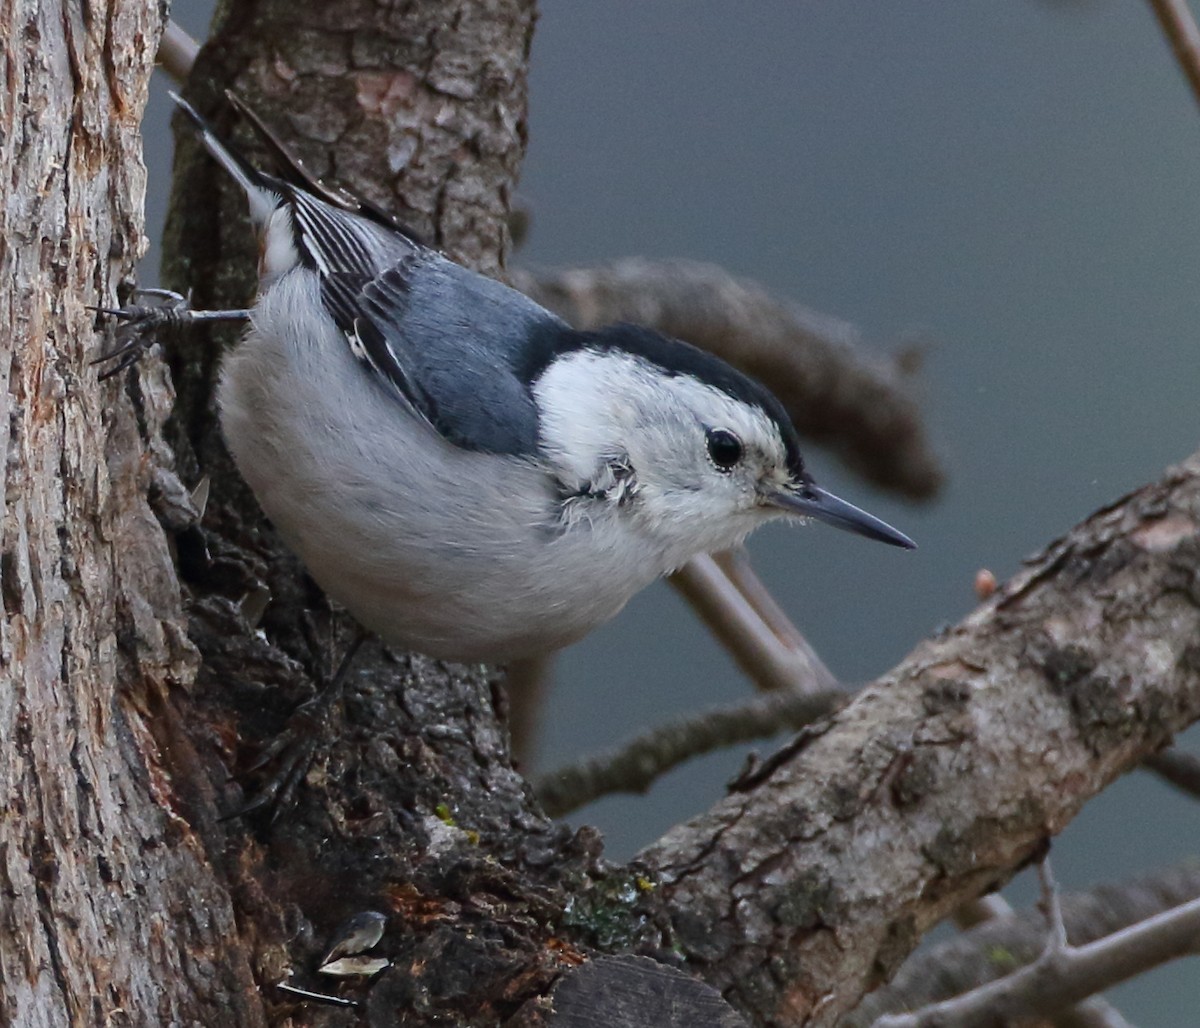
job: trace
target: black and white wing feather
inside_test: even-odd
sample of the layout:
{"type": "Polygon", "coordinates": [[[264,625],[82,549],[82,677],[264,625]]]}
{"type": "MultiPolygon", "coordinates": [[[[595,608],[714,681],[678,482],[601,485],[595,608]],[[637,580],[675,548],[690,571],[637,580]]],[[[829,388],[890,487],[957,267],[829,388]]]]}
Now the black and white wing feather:
{"type": "Polygon", "coordinates": [[[281,166],[279,176],[263,174],[224,144],[195,110],[178,97],[173,98],[195,126],[206,148],[249,194],[253,220],[263,234],[289,232],[292,256],[319,276],[323,304],[355,355],[381,383],[450,441],[465,448],[528,456],[537,452],[538,420],[530,382],[530,352],[546,353],[576,334],[560,319],[518,292],[456,264],[422,244],[379,209],[321,184],[241,101],[230,99],[271,148],[281,166]],[[282,207],[289,217],[281,223],[276,215],[282,207]]]}

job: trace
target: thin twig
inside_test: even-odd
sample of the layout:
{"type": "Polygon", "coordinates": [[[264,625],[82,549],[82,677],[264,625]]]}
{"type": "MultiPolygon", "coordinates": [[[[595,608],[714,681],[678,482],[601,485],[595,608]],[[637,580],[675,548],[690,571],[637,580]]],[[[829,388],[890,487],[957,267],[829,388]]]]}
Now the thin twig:
{"type": "MultiPolygon", "coordinates": [[[[864,998],[859,1007],[844,1019],[849,1028],[865,1028],[876,1023],[881,1016],[908,1010],[923,1010],[950,998],[1002,980],[1014,970],[1035,964],[1045,951],[1045,919],[1036,911],[1030,910],[990,919],[961,935],[914,953],[889,983],[864,998]]],[[[1200,901],[1200,863],[1191,860],[1126,882],[1101,884],[1085,892],[1068,895],[1062,901],[1064,920],[1071,938],[1079,945],[1096,943],[1182,905],[1200,901]]],[[[1093,1028],[1124,1028],[1124,1018],[1096,996],[1086,1002],[1052,1015],[1056,1025],[1093,1028]]]]}
{"type": "Polygon", "coordinates": [[[799,632],[788,620],[750,568],[748,562],[731,555],[702,555],[694,559],[668,579],[758,688],[764,691],[783,689],[805,692],[821,692],[837,687],[836,679],[799,632]]]}
{"type": "MultiPolygon", "coordinates": [[[[1102,997],[1093,997],[1061,1011],[1053,1017],[1052,1022],[1055,1028],[1132,1028],[1121,1013],[1102,997]]],[[[998,893],[990,893],[960,906],[953,915],[954,922],[961,929],[968,930],[984,923],[1014,916],[1015,912],[1009,903],[998,893]]]]}
{"type": "Polygon", "coordinates": [[[1047,851],[1037,863],[1037,871],[1042,894],[1041,899],[1041,907],[1047,922],[1047,952],[1060,952],[1069,948],[1066,925],[1063,916],[1060,892],[1053,874],[1049,853],[1047,851]]]}
{"type": "Polygon", "coordinates": [[[1141,766],[1153,772],[1163,779],[1191,797],[1200,799],[1200,759],[1177,748],[1173,747],[1145,759],[1141,766]]]}
{"type": "Polygon", "coordinates": [[[662,774],[691,757],[749,740],[769,737],[785,730],[800,728],[826,714],[848,697],[838,689],[812,693],[797,693],[789,690],[762,695],[735,706],[718,708],[659,727],[637,737],[619,749],[541,776],[533,786],[547,814],[560,817],[598,797],[616,792],[643,792],[662,774]]]}
{"type": "Polygon", "coordinates": [[[729,580],[749,602],[763,621],[783,644],[793,651],[802,654],[812,669],[815,686],[819,688],[832,688],[838,685],[836,678],[820,659],[810,644],[779,605],[752,567],[749,555],[744,546],[731,550],[713,554],[712,558],[729,580]]]}
{"type": "Polygon", "coordinates": [[[173,20],[169,20],[161,37],[157,59],[165,72],[178,84],[183,84],[187,79],[195,62],[199,49],[199,44],[173,20]]]}
{"type": "Polygon", "coordinates": [[[1200,104],[1200,32],[1186,0],[1149,0],[1149,4],[1170,44],[1179,65],[1188,81],[1196,100],[1200,104]]]}
{"type": "Polygon", "coordinates": [[[1085,946],[1048,947],[1038,960],[1009,976],[987,984],[962,995],[903,1015],[884,1015],[875,1022],[874,1028],[908,1028],[970,1026],[1011,1018],[1053,1014],[1060,1009],[1171,960],[1195,952],[1200,942],[1200,899],[1195,899],[1085,946]]]}

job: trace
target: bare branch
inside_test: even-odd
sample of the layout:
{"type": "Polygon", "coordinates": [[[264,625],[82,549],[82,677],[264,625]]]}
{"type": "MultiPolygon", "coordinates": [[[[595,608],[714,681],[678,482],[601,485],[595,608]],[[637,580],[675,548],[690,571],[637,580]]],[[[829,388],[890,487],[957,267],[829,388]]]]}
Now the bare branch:
{"type": "Polygon", "coordinates": [[[1196,99],[1200,103],[1200,33],[1186,0],[1149,0],[1150,6],[1171,46],[1177,61],[1187,80],[1196,99]]]}
{"type": "Polygon", "coordinates": [[[744,551],[733,553],[696,557],[669,579],[718,640],[731,652],[740,667],[761,690],[787,689],[804,692],[828,691],[837,687],[836,679],[809,644],[778,607],[750,566],[744,551]]]}
{"type": "Polygon", "coordinates": [[[935,495],[943,479],[941,468],[928,443],[909,384],[895,367],[863,353],[853,327],[772,297],[764,289],[712,265],[686,261],[651,261],[632,257],[603,267],[552,272],[511,271],[512,284],[577,326],[586,329],[623,320],[650,326],[706,349],[769,385],[787,408],[799,431],[829,446],[872,483],[920,500],[935,495]]]}
{"type": "Polygon", "coordinates": [[[549,816],[559,817],[599,797],[616,792],[644,792],[659,776],[689,758],[740,742],[769,737],[787,729],[803,727],[830,711],[847,696],[836,689],[814,692],[776,691],[734,706],[718,708],[653,729],[609,754],[596,756],[581,763],[546,774],[535,782],[535,792],[549,816]]]}
{"type": "MultiPolygon", "coordinates": [[[[1056,1013],[1052,1022],[1055,1028],[1131,1028],[1118,1010],[1101,997],[1094,997],[1056,1013]]],[[[953,917],[955,923],[964,931],[994,920],[1015,916],[1013,909],[999,893],[991,893],[967,902],[956,910],[953,917]]]]}
{"type": "Polygon", "coordinates": [[[1177,748],[1173,747],[1144,759],[1142,766],[1194,798],[1200,798],[1200,759],[1177,748]]]}
{"type": "Polygon", "coordinates": [[[1062,910],[1061,894],[1054,876],[1048,851],[1038,862],[1037,871],[1042,893],[1039,905],[1047,924],[1047,936],[1046,947],[1048,952],[1061,951],[1068,949],[1068,936],[1062,910]]]}
{"type": "Polygon", "coordinates": [[[966,994],[904,1015],[887,1015],[875,1021],[875,1028],[918,1028],[935,1025],[939,1028],[968,1028],[1016,1017],[1050,1014],[1170,960],[1195,952],[1200,941],[1200,899],[1196,899],[1093,943],[1080,947],[1051,944],[1037,961],[1010,976],[988,984],[966,994]]]}
{"type": "MultiPolygon", "coordinates": [[[[1045,920],[1032,910],[986,922],[962,935],[918,953],[905,963],[892,982],[866,997],[859,1007],[845,1019],[849,1028],[864,1028],[885,1014],[927,1006],[993,981],[1038,959],[1045,941],[1045,920]]],[[[1063,898],[1063,915],[1069,934],[1078,944],[1091,943],[1186,903],[1200,899],[1200,863],[1190,861],[1129,882],[1106,884],[1063,898]]],[[[1068,1014],[1057,1015],[1056,1022],[1066,1025],[1068,1014]]],[[[1099,1001],[1094,999],[1083,1006],[1092,1011],[1099,1001]]],[[[1120,1017],[1112,1010],[1110,1017],[1120,1017]]]]}
{"type": "MultiPolygon", "coordinates": [[[[831,709],[838,698],[844,698],[834,677],[756,576],[743,549],[697,558],[670,578],[673,584],[761,690],[776,692],[776,696],[719,709],[651,730],[620,749],[545,775],[534,788],[548,813],[559,817],[605,794],[622,791],[645,792],[655,779],[689,758],[736,743],[773,736],[783,730],[799,728],[831,709]]],[[[509,672],[514,715],[523,699],[521,689],[513,689],[513,668],[509,672]]],[[[514,747],[520,738],[518,719],[513,729],[514,747]]]]}

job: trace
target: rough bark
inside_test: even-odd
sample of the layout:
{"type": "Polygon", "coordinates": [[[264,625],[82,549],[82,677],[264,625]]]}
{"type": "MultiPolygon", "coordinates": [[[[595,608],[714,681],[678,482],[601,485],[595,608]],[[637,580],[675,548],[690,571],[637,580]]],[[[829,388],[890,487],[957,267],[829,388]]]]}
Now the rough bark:
{"type": "Polygon", "coordinates": [[[708,813],[675,829],[641,856],[661,884],[658,893],[671,941],[706,978],[761,1025],[834,1024],[866,990],[888,978],[924,931],[967,899],[1002,883],[1070,821],[1085,801],[1200,715],[1200,459],[1197,455],[1156,483],[1099,512],[1049,548],[959,626],[926,643],[817,730],[806,732],[777,758],[751,773],[708,813]]]}
{"type": "Polygon", "coordinates": [[[0,426],[5,457],[5,502],[0,559],[3,598],[0,771],[5,815],[1,821],[0,1020],[13,1025],[128,1024],[134,1010],[161,1023],[214,1023],[223,1015],[246,1025],[261,1023],[248,965],[223,951],[236,926],[228,896],[211,880],[202,853],[174,805],[164,753],[172,730],[163,705],[168,691],[186,691],[194,671],[171,555],[146,496],[156,487],[161,425],[171,395],[160,373],[149,371],[136,395],[98,385],[88,362],[98,341],[85,305],[107,302],[141,246],[143,176],[138,130],[160,22],[156,5],[135,0],[88,8],[18,1],[3,5],[5,89],[0,93],[0,159],[6,191],[0,219],[0,285],[6,330],[0,338],[5,410],[0,426]]]}

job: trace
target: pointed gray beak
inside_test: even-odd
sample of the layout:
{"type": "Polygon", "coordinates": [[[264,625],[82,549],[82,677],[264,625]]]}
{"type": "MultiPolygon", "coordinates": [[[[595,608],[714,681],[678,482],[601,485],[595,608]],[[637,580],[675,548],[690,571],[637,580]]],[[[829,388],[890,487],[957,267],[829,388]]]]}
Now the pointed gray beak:
{"type": "Polygon", "coordinates": [[[768,495],[769,502],[784,510],[826,522],[838,528],[895,546],[913,550],[917,546],[909,537],[876,517],[815,485],[806,483],[795,491],[780,490],[768,495]]]}

